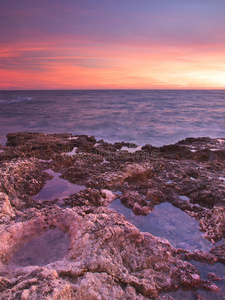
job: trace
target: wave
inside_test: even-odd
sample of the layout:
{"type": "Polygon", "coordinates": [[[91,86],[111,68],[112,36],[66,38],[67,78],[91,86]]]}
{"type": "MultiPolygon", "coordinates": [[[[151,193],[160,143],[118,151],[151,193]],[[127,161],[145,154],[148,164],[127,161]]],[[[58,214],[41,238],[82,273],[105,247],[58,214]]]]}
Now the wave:
{"type": "Polygon", "coordinates": [[[27,101],[32,101],[35,99],[32,97],[18,97],[15,99],[10,99],[4,100],[6,99],[0,99],[0,104],[9,104],[22,102],[27,101]]]}

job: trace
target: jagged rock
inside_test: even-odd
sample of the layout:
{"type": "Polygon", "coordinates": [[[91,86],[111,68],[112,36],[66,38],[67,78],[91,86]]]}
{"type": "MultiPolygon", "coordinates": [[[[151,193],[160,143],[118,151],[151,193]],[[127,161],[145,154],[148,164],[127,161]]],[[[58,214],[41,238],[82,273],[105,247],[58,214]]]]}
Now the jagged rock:
{"type": "Polygon", "coordinates": [[[10,202],[7,195],[4,193],[0,192],[0,222],[6,222],[10,220],[11,218],[15,216],[15,214],[10,202]]]}
{"type": "Polygon", "coordinates": [[[121,203],[122,203],[126,206],[133,209],[134,213],[137,215],[147,215],[151,210],[152,212],[153,205],[151,205],[151,203],[146,202],[140,195],[138,192],[132,191],[125,191],[120,197],[121,203]]]}
{"type": "Polygon", "coordinates": [[[213,243],[214,243],[221,239],[224,235],[225,231],[225,208],[223,207],[216,207],[211,210],[209,210],[205,213],[204,217],[201,218],[199,222],[200,228],[207,232],[203,235],[213,243]]]}
{"type": "MultiPolygon", "coordinates": [[[[158,148],[147,145],[134,154],[121,150],[122,146],[131,147],[126,143],[117,143],[113,145],[102,140],[96,144],[95,138],[83,135],[27,133],[14,133],[8,135],[8,142],[0,156],[0,174],[1,178],[0,195],[0,209],[1,219],[0,232],[1,240],[0,244],[1,274],[0,283],[1,299],[127,299],[148,299],[155,298],[162,292],[176,291],[181,288],[192,290],[202,289],[218,293],[218,287],[211,282],[202,280],[196,268],[184,259],[193,259],[212,264],[218,261],[224,263],[224,245],[217,246],[208,253],[197,250],[191,253],[181,249],[173,249],[168,241],[147,233],[141,233],[121,215],[108,209],[107,205],[117,197],[136,214],[146,215],[159,203],[166,201],[171,203],[199,221],[201,230],[205,232],[205,237],[214,243],[224,237],[225,177],[225,140],[202,138],[198,139],[190,138],[176,144],[158,148]],[[41,266],[13,266],[13,257],[27,244],[53,228],[57,228],[70,237],[70,244],[67,254],[62,258],[41,266]],[[85,185],[87,189],[63,199],[60,204],[56,199],[39,205],[32,200],[32,196],[39,192],[51,176],[44,171],[49,168],[61,173],[63,178],[81,185],[85,185]],[[66,154],[75,148],[74,155],[70,156],[66,154]]],[[[215,276],[211,274],[208,279],[215,280],[215,276]]]]}
{"type": "Polygon", "coordinates": [[[210,253],[214,255],[218,258],[218,261],[224,264],[225,264],[225,244],[220,244],[222,245],[219,245],[215,247],[210,250],[210,253]]]}
{"type": "Polygon", "coordinates": [[[162,290],[171,289],[175,286],[198,287],[202,282],[196,269],[190,264],[173,255],[173,251],[168,241],[154,237],[148,233],[140,233],[136,227],[130,224],[120,215],[103,207],[94,209],[93,213],[82,215],[82,211],[78,208],[65,209],[54,206],[50,209],[34,210],[28,213],[30,221],[15,222],[5,230],[5,226],[1,232],[1,238],[0,251],[2,264],[1,271],[4,276],[1,296],[13,300],[17,294],[24,293],[22,297],[36,297],[37,290],[39,299],[43,297],[48,291],[50,299],[56,299],[54,295],[59,293],[75,293],[75,298],[88,293],[84,286],[90,286],[91,292],[98,297],[113,293],[121,295],[114,299],[122,299],[122,297],[134,293],[138,299],[140,293],[144,297],[155,297],[162,290]],[[68,233],[70,237],[70,246],[67,254],[63,260],[54,262],[43,268],[54,274],[54,280],[31,271],[38,267],[15,268],[10,263],[10,258],[24,242],[31,239],[50,228],[50,226],[58,226],[68,233]],[[52,287],[51,292],[43,287],[46,280],[52,287]],[[126,293],[121,290],[121,283],[126,289],[126,293]],[[18,276],[18,272],[22,272],[24,276],[18,276]],[[7,286],[7,280],[11,281],[7,286]],[[9,295],[9,285],[11,290],[9,295]]]}
{"type": "Polygon", "coordinates": [[[149,201],[150,201],[155,204],[159,204],[159,203],[163,202],[164,198],[164,197],[163,193],[159,190],[153,189],[149,189],[147,192],[146,196],[146,200],[149,201]]]}
{"type": "Polygon", "coordinates": [[[128,299],[143,300],[147,298],[136,292],[135,288],[129,285],[124,285],[124,287],[120,286],[113,276],[106,274],[108,273],[88,273],[82,277],[78,279],[75,285],[76,293],[74,299],[78,300],[87,299],[91,300],[92,299],[99,299],[102,297],[99,295],[104,295],[104,299],[128,299]]]}
{"type": "Polygon", "coordinates": [[[218,258],[214,255],[212,253],[208,253],[198,249],[199,250],[196,250],[192,253],[185,253],[184,257],[188,260],[192,260],[201,261],[203,263],[211,264],[215,264],[218,260],[218,258]]]}
{"type": "MultiPolygon", "coordinates": [[[[85,151],[90,149],[96,142],[95,138],[83,135],[78,135],[74,137],[70,134],[64,133],[66,134],[55,134],[33,133],[26,132],[24,133],[8,133],[7,138],[6,149],[10,150],[11,149],[17,150],[27,157],[35,156],[39,158],[46,159],[50,159],[53,154],[58,153],[68,152],[72,151],[73,147],[77,147],[78,146],[85,151]]],[[[16,156],[18,158],[18,152],[16,156]]],[[[13,152],[11,155],[13,156],[13,152]]]]}
{"type": "Polygon", "coordinates": [[[214,293],[218,293],[220,291],[218,287],[213,283],[209,281],[205,281],[207,280],[203,281],[202,282],[201,287],[206,290],[214,293]]]}
{"type": "Polygon", "coordinates": [[[211,281],[220,281],[223,279],[221,278],[217,275],[214,273],[208,273],[207,278],[211,281]]]}
{"type": "Polygon", "coordinates": [[[0,176],[1,183],[0,190],[1,191],[9,196],[9,200],[12,206],[16,207],[17,209],[21,209],[25,207],[28,207],[33,203],[29,196],[33,195],[40,191],[44,185],[45,181],[50,178],[52,178],[48,173],[42,172],[40,164],[38,160],[34,158],[27,159],[23,159],[19,158],[11,161],[8,163],[4,163],[1,165],[0,176]]]}
{"type": "Polygon", "coordinates": [[[91,205],[97,206],[106,205],[116,199],[116,195],[114,194],[110,191],[105,189],[99,190],[89,188],[87,189],[79,192],[79,193],[72,195],[63,201],[67,204],[65,205],[76,206],[85,206],[83,205],[89,206],[93,206],[91,205]]]}

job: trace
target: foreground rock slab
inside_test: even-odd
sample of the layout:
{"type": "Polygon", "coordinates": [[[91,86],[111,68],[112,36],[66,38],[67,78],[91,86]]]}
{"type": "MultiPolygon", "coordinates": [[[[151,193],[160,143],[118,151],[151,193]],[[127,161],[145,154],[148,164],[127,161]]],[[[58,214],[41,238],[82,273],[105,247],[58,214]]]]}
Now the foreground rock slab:
{"type": "MultiPolygon", "coordinates": [[[[93,209],[91,213],[85,214],[82,209],[72,208],[61,209],[56,205],[48,209],[30,209],[17,221],[12,221],[10,225],[2,226],[0,251],[1,261],[1,299],[15,299],[20,296],[23,300],[31,297],[35,299],[48,295],[49,299],[59,299],[54,295],[73,295],[73,299],[80,299],[84,293],[90,293],[90,299],[97,297],[115,294],[115,299],[130,298],[133,294],[138,299],[156,297],[161,290],[171,290],[186,286],[199,287],[203,284],[197,270],[189,263],[182,260],[174,252],[168,241],[153,236],[148,233],[140,233],[138,229],[126,221],[124,217],[103,207],[93,209]],[[23,267],[12,262],[11,257],[21,248],[24,243],[33,239],[49,229],[57,227],[70,237],[70,244],[68,252],[62,260],[52,262],[44,266],[31,266],[23,267]]],[[[40,244],[40,254],[46,250],[41,249],[44,245],[40,244]]]]}

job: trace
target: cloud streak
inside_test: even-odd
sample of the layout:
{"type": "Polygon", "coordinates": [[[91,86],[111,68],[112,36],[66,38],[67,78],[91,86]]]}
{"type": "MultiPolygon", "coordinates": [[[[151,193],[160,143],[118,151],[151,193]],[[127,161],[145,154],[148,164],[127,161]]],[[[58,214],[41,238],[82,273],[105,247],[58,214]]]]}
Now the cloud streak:
{"type": "Polygon", "coordinates": [[[214,1],[204,0],[195,1],[161,0],[157,1],[147,0],[114,1],[102,0],[93,1],[89,0],[65,1],[58,0],[38,1],[19,0],[2,1],[0,16],[0,68],[1,76],[0,89],[15,88],[50,88],[186,88],[225,88],[225,56],[225,2],[221,0],[214,1]]]}

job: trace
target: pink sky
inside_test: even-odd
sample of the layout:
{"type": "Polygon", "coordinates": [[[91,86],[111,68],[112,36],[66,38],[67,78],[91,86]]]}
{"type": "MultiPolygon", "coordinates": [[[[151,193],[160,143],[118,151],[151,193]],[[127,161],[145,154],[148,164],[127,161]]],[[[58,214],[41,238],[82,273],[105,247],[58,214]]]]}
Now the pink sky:
{"type": "Polygon", "coordinates": [[[206,88],[225,88],[225,1],[220,0],[214,1],[205,0],[195,1],[162,0],[156,1],[139,0],[109,1],[98,0],[94,1],[89,0],[77,1],[68,0],[64,1],[56,0],[41,1],[15,0],[2,0],[0,15],[0,89],[118,89],[185,88],[189,89],[206,88]]]}

